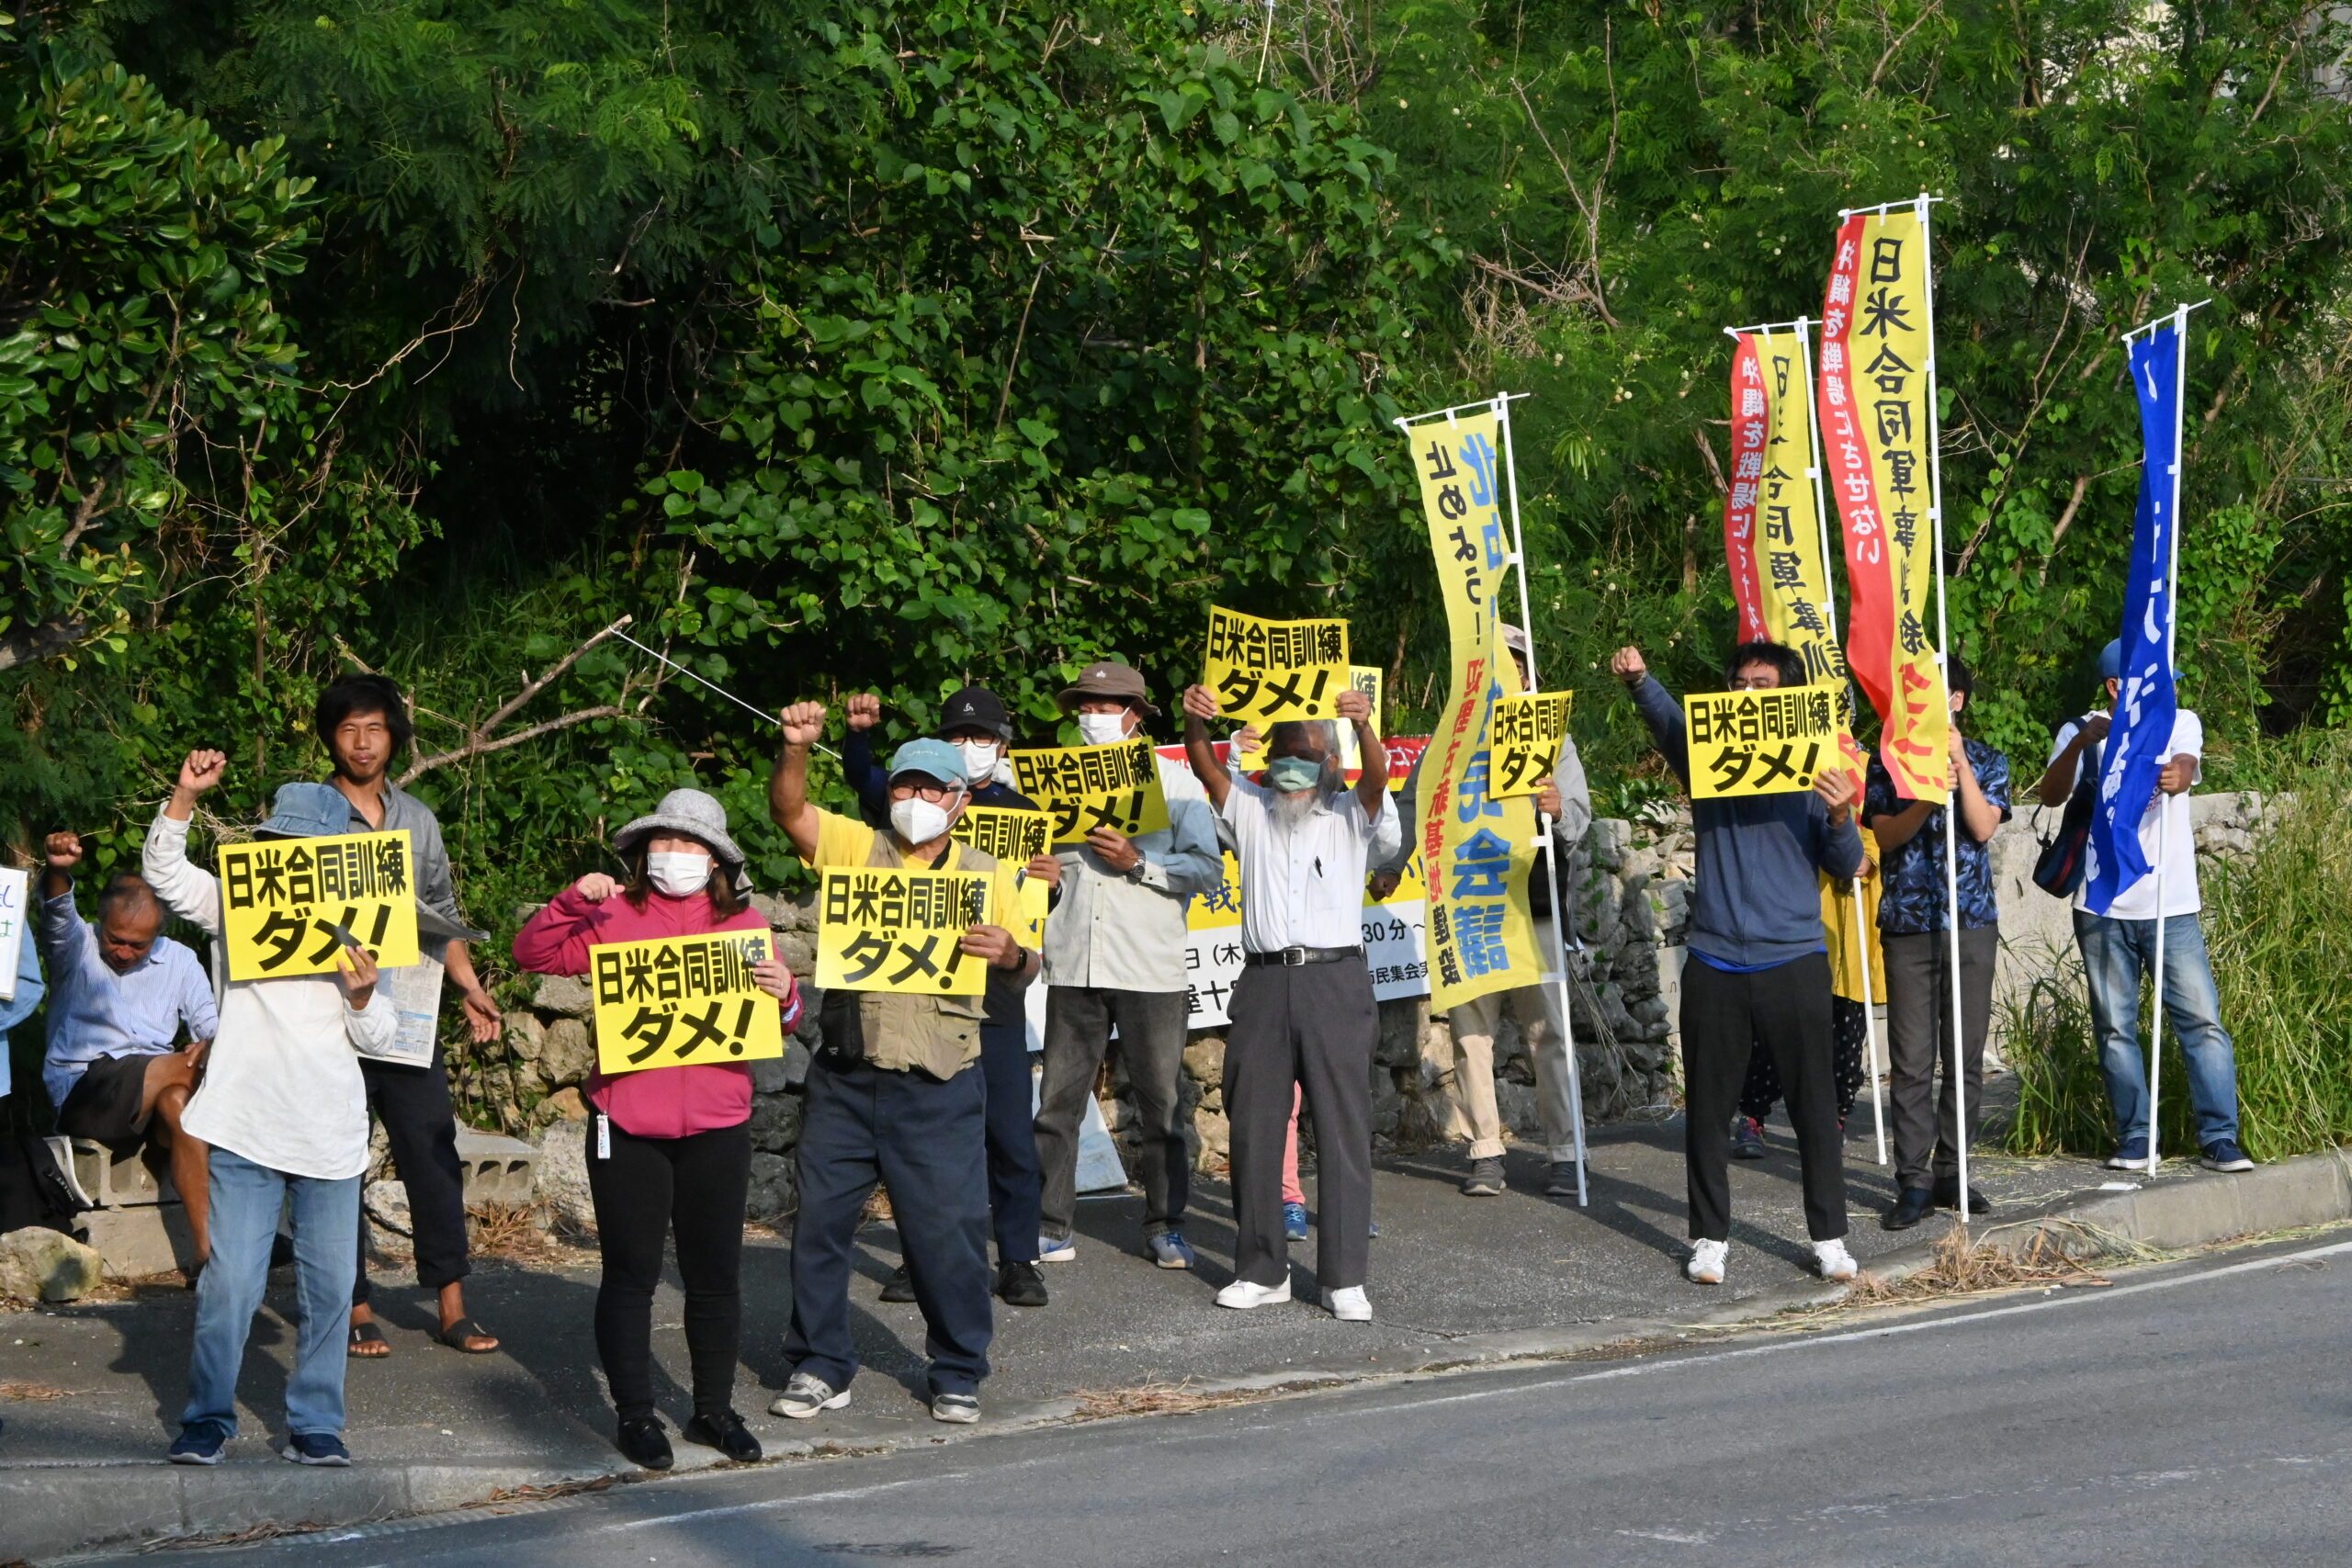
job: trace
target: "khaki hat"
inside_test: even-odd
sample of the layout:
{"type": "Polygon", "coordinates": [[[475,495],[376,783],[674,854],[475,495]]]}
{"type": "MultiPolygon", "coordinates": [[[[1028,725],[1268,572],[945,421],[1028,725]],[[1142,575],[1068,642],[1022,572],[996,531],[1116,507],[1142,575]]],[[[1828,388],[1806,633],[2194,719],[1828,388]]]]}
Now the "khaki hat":
{"type": "Polygon", "coordinates": [[[1097,662],[1084,670],[1072,684],[1058,694],[1057,703],[1065,713],[1074,711],[1079,700],[1089,697],[1110,697],[1130,702],[1149,716],[1160,711],[1148,701],[1148,688],[1140,673],[1125,662],[1114,660],[1097,662]]]}

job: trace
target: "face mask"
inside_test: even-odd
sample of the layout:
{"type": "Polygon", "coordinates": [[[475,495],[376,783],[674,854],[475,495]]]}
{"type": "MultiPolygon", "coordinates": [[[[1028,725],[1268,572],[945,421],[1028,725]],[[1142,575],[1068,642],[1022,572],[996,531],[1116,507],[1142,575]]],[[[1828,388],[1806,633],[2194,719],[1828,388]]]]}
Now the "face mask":
{"type": "Polygon", "coordinates": [[[999,743],[989,742],[959,741],[955,743],[963,758],[967,778],[975,784],[983,783],[991,777],[996,767],[1000,750],[999,743]]]}
{"type": "Polygon", "coordinates": [[[666,895],[681,897],[688,897],[704,889],[712,874],[713,862],[708,855],[695,852],[653,851],[647,854],[647,874],[651,886],[666,895]]]}
{"type": "Polygon", "coordinates": [[[910,844],[921,844],[939,838],[948,830],[949,816],[944,807],[915,797],[891,802],[890,818],[893,829],[910,844]]]}
{"type": "Polygon", "coordinates": [[[1080,713],[1076,717],[1083,739],[1087,745],[1104,745],[1116,743],[1126,739],[1126,716],[1123,713],[1080,713]]]}
{"type": "Polygon", "coordinates": [[[1277,792],[1294,794],[1316,787],[1320,783],[1323,768],[1319,760],[1290,756],[1272,759],[1268,767],[1269,783],[1277,792]]]}

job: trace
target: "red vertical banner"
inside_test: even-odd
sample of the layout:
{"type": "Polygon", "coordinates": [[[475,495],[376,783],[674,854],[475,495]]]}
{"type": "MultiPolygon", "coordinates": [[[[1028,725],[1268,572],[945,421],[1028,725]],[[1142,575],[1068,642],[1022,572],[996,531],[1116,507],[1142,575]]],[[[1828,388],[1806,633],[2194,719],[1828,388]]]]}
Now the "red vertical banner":
{"type": "Polygon", "coordinates": [[[1756,534],[1758,499],[1765,467],[1765,452],[1770,426],[1769,396],[1755,339],[1751,334],[1738,333],[1731,373],[1730,403],[1733,461],[1724,512],[1724,533],[1731,585],[1739,614],[1739,637],[1744,642],[1769,637],[1763,581],[1759,572],[1756,534]]]}

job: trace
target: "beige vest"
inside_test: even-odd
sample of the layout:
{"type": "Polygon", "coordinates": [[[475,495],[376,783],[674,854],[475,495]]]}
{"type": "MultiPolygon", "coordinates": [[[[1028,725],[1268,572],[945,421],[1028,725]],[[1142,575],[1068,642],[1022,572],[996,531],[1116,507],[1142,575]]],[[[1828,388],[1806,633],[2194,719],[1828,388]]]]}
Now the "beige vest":
{"type": "MultiPolygon", "coordinates": [[[[979,1056],[984,996],[942,996],[836,990],[826,995],[820,1013],[826,1047],[856,1055],[883,1070],[916,1070],[943,1081],[973,1066],[979,1056]]],[[[994,873],[995,858],[953,840],[931,869],[994,873]]],[[[907,863],[891,831],[879,829],[865,864],[872,868],[895,868],[907,863]]]]}

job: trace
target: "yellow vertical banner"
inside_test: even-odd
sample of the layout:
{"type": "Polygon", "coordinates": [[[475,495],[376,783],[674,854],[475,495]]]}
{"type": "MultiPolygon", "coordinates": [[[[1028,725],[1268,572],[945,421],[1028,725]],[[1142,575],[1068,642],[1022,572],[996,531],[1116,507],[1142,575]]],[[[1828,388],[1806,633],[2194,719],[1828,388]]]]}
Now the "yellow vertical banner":
{"type": "Polygon", "coordinates": [[[1830,581],[1822,546],[1823,533],[1810,473],[1813,463],[1812,398],[1799,334],[1767,328],[1753,334],[1766,398],[1767,426],[1757,513],[1764,553],[1762,606],[1768,637],[1796,650],[1805,660],[1808,684],[1841,685],[1847,679],[1846,660],[1829,626],[1830,581]]]}
{"type": "Polygon", "coordinates": [[[1838,231],[1825,301],[1819,372],[1825,457],[1844,530],[1851,598],[1846,645],[1852,673],[1883,718],[1881,756],[1903,798],[1945,803],[1949,716],[1940,665],[1925,623],[1938,579],[1931,503],[1930,406],[1933,399],[1927,242],[1917,208],[1850,213],[1838,231]]]}
{"type": "Polygon", "coordinates": [[[768,931],[718,932],[591,946],[590,973],[599,1071],[608,1076],[667,1066],[718,1065],[781,1057],[785,1052],[778,1001],[758,988],[750,971],[772,952],[768,931]]]}
{"type": "Polygon", "coordinates": [[[1536,795],[1554,776],[1561,746],[1566,735],[1573,692],[1529,694],[1506,698],[1495,705],[1492,774],[1492,794],[1498,798],[1536,795]]]}
{"type": "Polygon", "coordinates": [[[1018,923],[1011,928],[1025,947],[1039,949],[1050,906],[1051,887],[1027,872],[1028,862],[1050,852],[1053,818],[1042,811],[975,806],[967,807],[949,830],[954,840],[983,852],[1010,868],[1018,903],[1018,923]]]}
{"type": "Polygon", "coordinates": [[[1261,726],[1285,721],[1332,717],[1338,693],[1349,685],[1347,622],[1339,619],[1271,620],[1211,606],[1203,682],[1217,696],[1220,715],[1261,726]]]}
{"type": "Polygon", "coordinates": [[[970,925],[1000,923],[990,897],[990,876],[986,873],[931,870],[913,867],[826,868],[821,881],[816,982],[820,988],[912,994],[977,996],[985,990],[987,961],[959,951],[960,941],[970,925]]]}
{"type": "Polygon", "coordinates": [[[1428,959],[1433,1008],[1442,1010],[1482,995],[1537,984],[1543,974],[1527,899],[1528,877],[1537,852],[1533,805],[1527,796],[1498,797],[1489,788],[1495,705],[1519,692],[1517,666],[1501,650],[1498,595],[1511,552],[1510,529],[1501,511],[1504,480],[1498,408],[1423,421],[1407,428],[1452,643],[1448,701],[1424,758],[1419,822],[1413,825],[1429,886],[1428,959]]]}
{"type": "Polygon", "coordinates": [[[268,840],[220,846],[218,858],[229,978],[238,981],[332,973],[337,968],[346,934],[369,950],[380,967],[413,966],[419,959],[413,849],[407,830],[394,830],[325,837],[268,840]]]}

